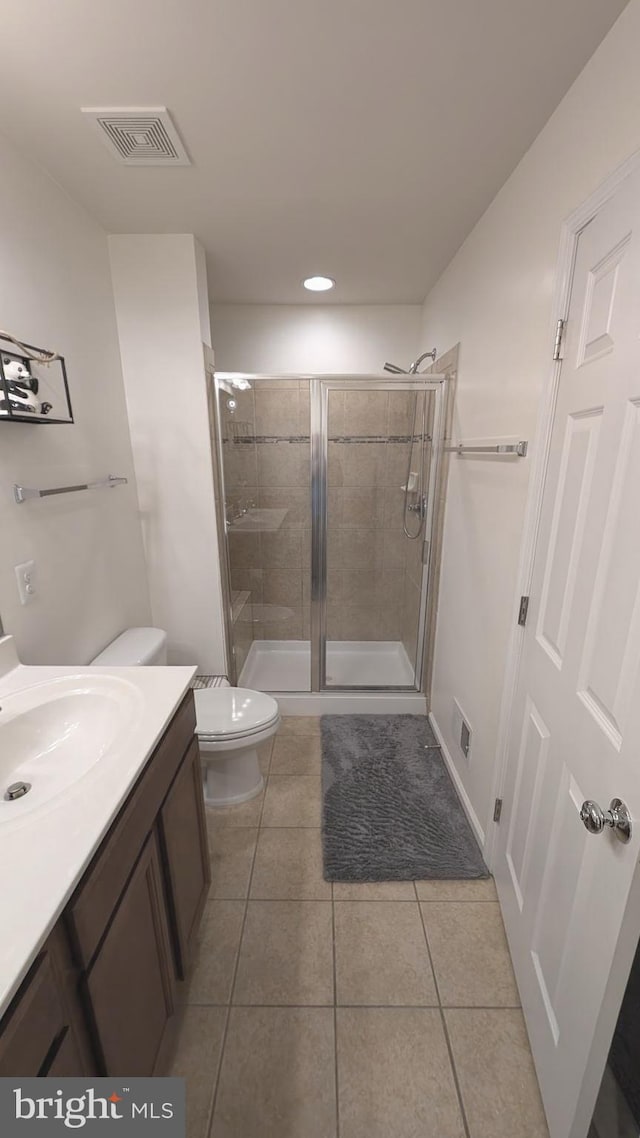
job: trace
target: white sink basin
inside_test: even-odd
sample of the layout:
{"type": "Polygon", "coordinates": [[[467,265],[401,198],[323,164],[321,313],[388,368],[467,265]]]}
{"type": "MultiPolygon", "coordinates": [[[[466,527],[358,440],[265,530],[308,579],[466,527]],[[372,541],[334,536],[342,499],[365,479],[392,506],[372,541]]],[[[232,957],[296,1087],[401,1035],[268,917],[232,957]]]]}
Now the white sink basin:
{"type": "Polygon", "coordinates": [[[144,701],[139,689],[123,678],[107,675],[76,674],[34,685],[0,698],[0,827],[48,804],[71,787],[98,763],[119,749],[141,712],[144,701]],[[30,784],[28,792],[12,800],[7,798],[8,788],[17,783],[30,784]]]}

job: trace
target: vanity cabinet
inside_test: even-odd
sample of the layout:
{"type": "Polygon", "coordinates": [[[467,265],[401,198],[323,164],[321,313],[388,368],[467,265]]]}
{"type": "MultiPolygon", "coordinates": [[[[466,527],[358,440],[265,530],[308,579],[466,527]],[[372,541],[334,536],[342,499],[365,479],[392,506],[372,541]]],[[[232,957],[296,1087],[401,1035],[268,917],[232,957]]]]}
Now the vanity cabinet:
{"type": "Polygon", "coordinates": [[[206,824],[193,695],[189,692],[179,707],[69,901],[60,920],[0,1023],[0,1075],[155,1075],[163,1071],[179,999],[180,982],[187,979],[210,878],[206,824]]]}

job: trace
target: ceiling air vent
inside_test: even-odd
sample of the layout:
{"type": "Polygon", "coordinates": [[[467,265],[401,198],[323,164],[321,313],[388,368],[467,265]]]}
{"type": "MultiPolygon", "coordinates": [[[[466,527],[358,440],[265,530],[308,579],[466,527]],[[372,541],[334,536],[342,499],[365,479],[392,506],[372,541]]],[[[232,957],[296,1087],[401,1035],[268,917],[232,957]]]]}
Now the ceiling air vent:
{"type": "Polygon", "coordinates": [[[95,126],[102,140],[116,160],[124,165],[149,166],[183,166],[191,164],[166,107],[137,107],[115,108],[93,107],[81,108],[82,112],[95,126]]]}

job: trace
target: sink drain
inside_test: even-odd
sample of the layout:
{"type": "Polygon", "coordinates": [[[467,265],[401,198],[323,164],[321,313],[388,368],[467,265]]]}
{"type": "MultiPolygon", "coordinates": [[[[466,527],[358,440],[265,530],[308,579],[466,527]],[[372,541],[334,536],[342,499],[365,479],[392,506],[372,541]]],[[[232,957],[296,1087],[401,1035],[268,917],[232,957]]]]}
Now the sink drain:
{"type": "Polygon", "coordinates": [[[21,781],[12,784],[8,787],[5,796],[5,800],[12,801],[20,798],[27,794],[31,788],[31,784],[21,781]]]}

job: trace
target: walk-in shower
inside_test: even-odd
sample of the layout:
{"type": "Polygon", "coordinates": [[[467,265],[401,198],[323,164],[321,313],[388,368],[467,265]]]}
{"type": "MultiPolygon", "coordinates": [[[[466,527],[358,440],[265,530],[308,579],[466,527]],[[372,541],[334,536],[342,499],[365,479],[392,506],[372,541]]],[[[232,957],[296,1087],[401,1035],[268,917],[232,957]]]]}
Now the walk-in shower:
{"type": "Polygon", "coordinates": [[[217,409],[229,601],[227,631],[230,677],[240,685],[278,693],[329,693],[390,699],[389,710],[411,707],[421,694],[429,648],[424,642],[435,554],[431,537],[442,496],[440,478],[447,383],[440,375],[416,375],[419,362],[408,372],[362,376],[275,376],[216,373],[217,409]]]}

